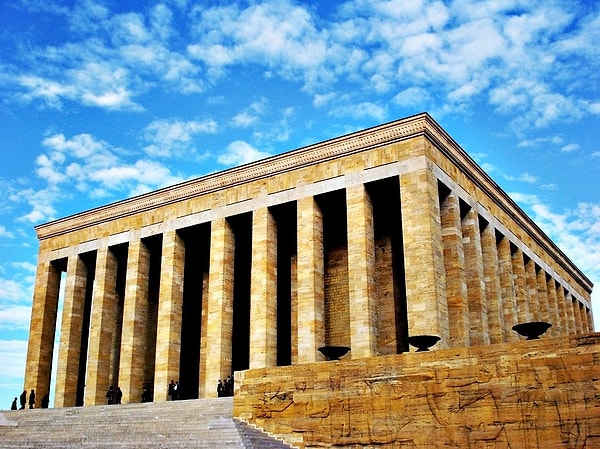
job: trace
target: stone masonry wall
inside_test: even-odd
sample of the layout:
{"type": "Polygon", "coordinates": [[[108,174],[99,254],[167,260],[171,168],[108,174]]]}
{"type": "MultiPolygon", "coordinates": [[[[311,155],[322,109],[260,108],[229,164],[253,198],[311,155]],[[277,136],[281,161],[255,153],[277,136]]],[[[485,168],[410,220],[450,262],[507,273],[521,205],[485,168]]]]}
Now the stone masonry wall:
{"type": "Polygon", "coordinates": [[[235,415],[284,438],[299,447],[366,448],[512,448],[600,448],[600,333],[567,339],[550,338],[460,349],[448,349],[344,361],[333,361],[236,373],[235,415]]]}

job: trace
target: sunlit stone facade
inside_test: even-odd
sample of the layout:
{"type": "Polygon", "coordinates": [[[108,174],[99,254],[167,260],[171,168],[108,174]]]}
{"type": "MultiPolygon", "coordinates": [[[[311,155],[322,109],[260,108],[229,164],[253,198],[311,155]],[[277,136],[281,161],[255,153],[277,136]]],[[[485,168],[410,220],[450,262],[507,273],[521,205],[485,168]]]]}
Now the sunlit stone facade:
{"type": "Polygon", "coordinates": [[[255,162],[37,226],[40,244],[24,385],[43,395],[56,379],[55,407],[105,403],[108,385],[119,385],[124,391],[123,402],[140,402],[143,385],[153,387],[155,401],[167,401],[167,384],[172,378],[180,381],[183,398],[216,397],[215,383],[234,371],[309,363],[325,360],[317,348],[327,345],[350,346],[350,360],[412,351],[407,337],[429,333],[442,338],[435,348],[464,348],[509,342],[520,339],[511,326],[527,321],[550,321],[549,336],[572,336],[593,331],[589,280],[428,114],[420,114],[255,162]],[[57,371],[51,372],[55,333],[60,332],[57,371]],[[60,290],[64,291],[60,330],[56,328],[60,290]]]}

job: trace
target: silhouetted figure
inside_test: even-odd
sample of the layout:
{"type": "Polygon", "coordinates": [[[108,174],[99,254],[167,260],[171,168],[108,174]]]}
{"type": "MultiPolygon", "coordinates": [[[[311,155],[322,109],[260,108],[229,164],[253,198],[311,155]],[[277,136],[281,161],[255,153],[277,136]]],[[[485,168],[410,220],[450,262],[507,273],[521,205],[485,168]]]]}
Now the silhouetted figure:
{"type": "Polygon", "coordinates": [[[41,408],[43,409],[47,409],[49,405],[49,394],[45,394],[42,399],[41,408]]]}
{"type": "Polygon", "coordinates": [[[29,397],[29,409],[33,409],[35,405],[35,394],[34,389],[31,389],[29,397]]]}
{"type": "Polygon", "coordinates": [[[221,380],[219,378],[217,385],[217,393],[218,397],[223,397],[224,395],[224,386],[221,380]]]}
{"type": "Polygon", "coordinates": [[[114,404],[115,400],[115,391],[112,385],[111,385],[108,390],[106,394],[107,401],[108,405],[110,405],[114,404]]]}
{"type": "Polygon", "coordinates": [[[142,393],[142,402],[152,402],[153,399],[152,394],[152,393],[149,387],[144,387],[142,393]]]}
{"type": "Polygon", "coordinates": [[[175,384],[174,389],[175,393],[174,400],[179,400],[180,396],[180,387],[178,381],[175,381],[175,384]]]}
{"type": "Polygon", "coordinates": [[[233,376],[228,376],[225,382],[225,387],[224,385],[225,392],[225,396],[233,396],[234,392],[234,381],[233,376]]]}
{"type": "Polygon", "coordinates": [[[22,410],[25,409],[26,404],[27,400],[27,393],[24,389],[20,396],[20,409],[18,410],[22,410]]]}
{"type": "Polygon", "coordinates": [[[117,386],[115,393],[115,403],[117,404],[121,404],[122,400],[123,393],[119,386],[117,386]]]}
{"type": "Polygon", "coordinates": [[[171,401],[175,400],[175,393],[176,395],[175,388],[175,384],[174,380],[171,380],[168,386],[168,395],[171,401]]]}
{"type": "Polygon", "coordinates": [[[11,410],[17,410],[17,397],[15,397],[11,405],[11,410]]]}

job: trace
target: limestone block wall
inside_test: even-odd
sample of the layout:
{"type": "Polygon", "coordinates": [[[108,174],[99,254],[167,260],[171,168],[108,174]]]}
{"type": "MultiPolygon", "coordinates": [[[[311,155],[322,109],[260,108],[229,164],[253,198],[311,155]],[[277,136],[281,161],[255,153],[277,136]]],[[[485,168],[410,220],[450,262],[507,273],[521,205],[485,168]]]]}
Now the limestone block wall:
{"type": "Polygon", "coordinates": [[[546,338],[495,345],[316,363],[265,370],[250,370],[236,373],[236,393],[234,401],[234,415],[277,435],[302,448],[330,447],[335,448],[500,448],[521,449],[600,448],[600,333],[564,339],[546,338]]]}

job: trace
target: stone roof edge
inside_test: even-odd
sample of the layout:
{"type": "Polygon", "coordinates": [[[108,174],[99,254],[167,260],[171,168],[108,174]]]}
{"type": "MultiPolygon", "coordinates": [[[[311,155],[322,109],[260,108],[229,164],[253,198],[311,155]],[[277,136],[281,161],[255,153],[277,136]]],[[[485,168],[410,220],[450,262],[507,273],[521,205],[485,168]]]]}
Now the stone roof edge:
{"type": "Polygon", "coordinates": [[[310,145],[246,164],[207,175],[147,193],[122,200],[35,226],[35,230],[39,240],[50,238],[73,230],[95,225],[173,203],[185,198],[195,197],[240,184],[255,179],[261,179],[345,155],[360,152],[379,146],[423,135],[427,136],[445,155],[462,169],[490,198],[495,198],[508,215],[513,217],[539,245],[543,247],[551,254],[558,255],[557,261],[566,260],[570,266],[562,265],[566,270],[574,274],[578,274],[583,284],[588,284],[590,293],[593,284],[525,213],[426,111],[418,114],[310,145]],[[487,186],[493,186],[493,190],[487,186]]]}
{"type": "Polygon", "coordinates": [[[75,229],[80,229],[176,202],[182,199],[206,194],[256,179],[261,179],[345,155],[354,153],[392,142],[422,135],[429,122],[434,120],[426,113],[416,115],[321,142],[256,161],[190,180],[174,185],[112,203],[35,226],[36,233],[39,240],[53,237],[75,229]]]}

